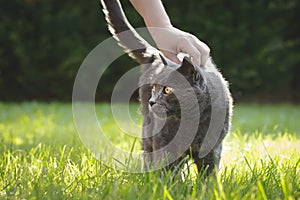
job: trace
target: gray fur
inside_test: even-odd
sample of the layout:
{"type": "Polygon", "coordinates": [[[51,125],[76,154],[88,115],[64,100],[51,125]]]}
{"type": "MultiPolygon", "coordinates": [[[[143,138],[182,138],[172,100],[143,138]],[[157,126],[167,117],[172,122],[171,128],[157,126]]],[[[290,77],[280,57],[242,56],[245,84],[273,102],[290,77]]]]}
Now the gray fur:
{"type": "MultiPolygon", "coordinates": [[[[195,67],[190,63],[188,58],[185,58],[181,66],[165,66],[160,73],[156,73],[157,66],[141,77],[140,82],[144,82],[147,78],[151,77],[152,81],[151,85],[155,85],[155,91],[150,95],[151,87],[141,87],[140,92],[140,96],[146,98],[141,98],[142,107],[144,119],[143,130],[143,138],[142,147],[145,152],[155,152],[152,154],[147,153],[145,159],[145,167],[160,165],[164,158],[164,155],[154,153],[165,147],[173,140],[178,131],[179,126],[181,122],[181,113],[189,107],[183,106],[178,102],[177,97],[182,99],[188,105],[194,102],[190,102],[190,97],[189,93],[194,92],[197,98],[197,105],[191,105],[191,107],[199,106],[200,116],[197,127],[197,132],[190,145],[184,148],[186,149],[182,155],[172,163],[170,163],[162,170],[169,169],[174,169],[179,164],[183,164],[182,160],[187,156],[191,156],[196,164],[199,171],[206,170],[207,175],[211,173],[215,166],[219,166],[222,148],[222,141],[229,132],[231,119],[232,101],[226,82],[210,60],[205,67],[195,67]],[[207,133],[210,123],[211,118],[212,106],[218,107],[225,110],[225,119],[219,134],[216,134],[218,137],[211,151],[204,157],[199,157],[200,148],[207,133]],[[180,72],[190,84],[188,87],[181,85],[172,74],[176,72],[180,72]],[[166,86],[173,85],[177,91],[176,96],[163,94],[162,89],[166,86]],[[192,73],[179,69],[188,68],[184,65],[189,65],[190,69],[194,70],[192,73]],[[213,87],[208,87],[208,82],[216,83],[213,87]],[[165,119],[163,127],[158,130],[154,127],[160,127],[165,119]],[[219,94],[223,92],[226,95],[222,98],[219,94]],[[220,104],[221,100],[226,104],[220,104]],[[148,104],[151,100],[151,105],[148,104]]],[[[183,142],[181,138],[173,147],[165,148],[165,153],[169,155],[176,154],[173,149],[178,149],[178,142],[183,142]]],[[[188,120],[195,120],[192,114],[188,120]]],[[[187,129],[187,136],[189,130],[187,129]]]]}
{"type": "Polygon", "coordinates": [[[114,37],[130,56],[137,60],[139,63],[144,64],[143,73],[140,79],[140,85],[139,94],[142,107],[143,123],[142,138],[142,148],[145,153],[144,161],[146,170],[152,166],[158,166],[166,154],[178,158],[167,164],[163,169],[174,169],[182,160],[186,161],[185,157],[190,155],[196,164],[199,172],[205,169],[208,176],[213,170],[215,165],[219,165],[221,157],[222,145],[223,140],[230,130],[232,107],[232,101],[227,83],[210,59],[204,67],[194,67],[187,57],[180,66],[171,62],[166,58],[156,49],[151,46],[135,32],[128,22],[120,4],[118,0],[101,0],[109,27],[110,31],[114,37]],[[213,110],[224,111],[224,118],[220,126],[220,133],[210,132],[208,137],[206,135],[210,129],[211,119],[218,119],[218,114],[212,112],[213,110]],[[177,94],[166,95],[161,93],[163,88],[171,85],[177,94]],[[180,129],[184,112],[190,126],[180,129]],[[183,84],[184,81],[179,81],[177,74],[181,74],[189,84],[183,84]],[[211,150],[203,155],[201,152],[201,147],[205,147],[211,150]],[[196,132],[193,138],[190,138],[193,127],[196,127],[196,132]],[[204,138],[213,138],[203,145],[204,138]],[[167,146],[176,137],[176,141],[173,145],[167,146]],[[152,91],[153,84],[156,86],[156,90],[152,91]],[[196,101],[191,100],[193,96],[196,96],[196,101]],[[177,137],[180,131],[184,133],[177,137]],[[176,155],[184,150],[182,155],[176,155]],[[126,34],[120,35],[121,31],[126,34]],[[160,152],[161,148],[165,151],[160,152]],[[199,113],[195,112],[196,109],[199,113]]]}

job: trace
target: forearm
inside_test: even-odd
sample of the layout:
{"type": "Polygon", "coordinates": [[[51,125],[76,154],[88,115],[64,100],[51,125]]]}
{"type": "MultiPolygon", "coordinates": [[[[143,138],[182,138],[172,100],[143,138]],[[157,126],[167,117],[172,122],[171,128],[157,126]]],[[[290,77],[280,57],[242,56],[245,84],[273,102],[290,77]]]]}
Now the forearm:
{"type": "Polygon", "coordinates": [[[162,0],[130,0],[130,1],[137,11],[143,18],[147,27],[159,27],[163,28],[170,27],[172,26],[169,18],[161,1],[162,0]]]}

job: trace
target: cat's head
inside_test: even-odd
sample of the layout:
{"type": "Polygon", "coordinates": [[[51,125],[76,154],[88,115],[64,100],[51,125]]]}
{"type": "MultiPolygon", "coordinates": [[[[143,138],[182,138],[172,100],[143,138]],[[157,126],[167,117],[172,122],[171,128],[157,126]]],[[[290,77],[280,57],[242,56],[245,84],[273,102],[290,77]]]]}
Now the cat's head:
{"type": "Polygon", "coordinates": [[[189,58],[185,57],[180,65],[175,67],[166,65],[162,67],[163,66],[157,66],[155,70],[153,70],[153,74],[151,97],[149,100],[149,106],[150,110],[155,114],[160,117],[166,117],[172,116],[180,118],[183,109],[193,109],[194,106],[199,106],[199,101],[206,102],[207,98],[209,97],[206,85],[205,76],[204,78],[202,70],[198,67],[194,67],[192,63],[189,58]]]}

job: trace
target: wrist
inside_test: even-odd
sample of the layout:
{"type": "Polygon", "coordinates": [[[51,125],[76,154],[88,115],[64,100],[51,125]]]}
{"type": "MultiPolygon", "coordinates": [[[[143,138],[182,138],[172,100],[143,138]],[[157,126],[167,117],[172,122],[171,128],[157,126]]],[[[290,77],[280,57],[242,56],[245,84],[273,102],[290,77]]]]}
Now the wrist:
{"type": "Polygon", "coordinates": [[[149,20],[146,18],[144,18],[144,21],[147,27],[160,28],[169,28],[173,27],[173,26],[170,21],[171,20],[156,20],[154,21],[153,19],[149,20]]]}
{"type": "Polygon", "coordinates": [[[169,18],[161,1],[162,0],[130,0],[132,4],[142,17],[147,27],[167,28],[172,26],[171,22],[169,18]]]}

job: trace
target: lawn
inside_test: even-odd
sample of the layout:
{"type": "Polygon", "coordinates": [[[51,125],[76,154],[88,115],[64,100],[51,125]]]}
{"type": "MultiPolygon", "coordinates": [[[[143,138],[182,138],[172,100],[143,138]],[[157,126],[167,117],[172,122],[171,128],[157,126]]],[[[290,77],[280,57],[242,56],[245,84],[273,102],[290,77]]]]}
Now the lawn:
{"type": "MultiPolygon", "coordinates": [[[[194,172],[192,164],[182,175],[182,180],[176,179],[172,181],[172,176],[168,174],[161,178],[157,172],[143,173],[131,173],[119,171],[109,167],[102,161],[94,157],[92,152],[87,149],[81,141],[74,124],[71,104],[61,103],[40,103],[32,102],[18,104],[0,103],[0,199],[175,199],[273,199],[300,199],[300,106],[287,104],[264,105],[256,104],[245,104],[236,105],[234,109],[233,126],[230,135],[225,139],[220,171],[216,177],[212,176],[205,180],[194,172]]],[[[134,137],[123,134],[114,121],[111,113],[109,104],[96,104],[96,110],[98,118],[101,122],[104,134],[118,147],[133,151],[140,151],[140,143],[135,141],[134,137]]],[[[136,123],[141,124],[141,118],[138,104],[132,104],[130,107],[132,118],[136,123]]],[[[125,118],[123,123],[127,123],[125,118]]]]}

